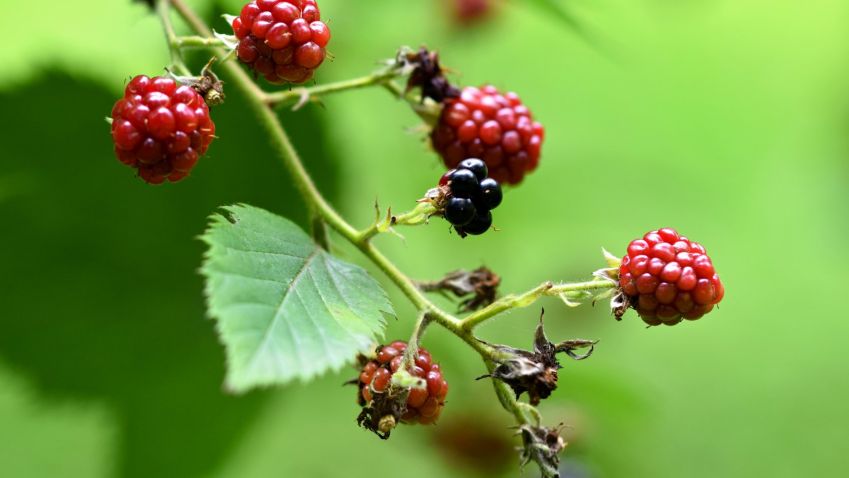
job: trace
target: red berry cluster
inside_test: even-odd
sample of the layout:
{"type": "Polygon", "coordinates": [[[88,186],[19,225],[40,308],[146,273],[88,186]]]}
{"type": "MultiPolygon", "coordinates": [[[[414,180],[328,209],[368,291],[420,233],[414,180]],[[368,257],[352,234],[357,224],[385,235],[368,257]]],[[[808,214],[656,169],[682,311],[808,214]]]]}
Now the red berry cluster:
{"type": "Polygon", "coordinates": [[[480,88],[466,87],[458,98],[447,98],[441,116],[431,135],[432,146],[441,155],[446,166],[452,170],[465,158],[482,158],[488,167],[490,176],[500,183],[515,185],[521,182],[526,173],[533,171],[538,166],[544,134],[544,127],[533,119],[531,113],[516,94],[511,92],[501,94],[495,87],[487,85],[480,88]]]}
{"type": "Polygon", "coordinates": [[[235,18],[231,24],[238,40],[237,55],[240,60],[272,83],[302,83],[312,78],[314,71],[324,61],[326,54],[325,48],[330,39],[330,31],[326,24],[320,21],[320,12],[315,0],[254,0],[243,7],[239,17],[235,18]]]}
{"type": "Polygon", "coordinates": [[[620,267],[620,287],[644,321],[650,325],[675,325],[683,319],[695,320],[710,312],[724,297],[724,287],[702,245],[679,235],[673,228],[663,228],[646,234],[643,238],[632,241],[620,267]]]}
{"type": "MultiPolygon", "coordinates": [[[[433,362],[430,354],[426,349],[420,347],[410,374],[425,380],[427,385],[422,389],[414,388],[410,390],[406,404],[406,411],[401,417],[401,421],[405,423],[412,423],[431,424],[436,422],[445,403],[445,398],[449,389],[448,384],[442,375],[439,365],[433,362]]],[[[386,392],[389,387],[392,375],[401,367],[407,346],[406,342],[396,341],[379,349],[376,359],[368,362],[364,367],[359,378],[361,398],[367,403],[372,401],[374,394],[386,392]]]]}
{"type": "Polygon", "coordinates": [[[137,169],[141,178],[150,184],[159,184],[167,180],[175,182],[185,178],[206,150],[214,137],[215,127],[203,97],[190,86],[177,84],[173,79],[165,77],[149,77],[141,75],[132,79],[125,89],[124,97],[117,101],[112,110],[112,136],[117,157],[122,163],[137,169]]]}

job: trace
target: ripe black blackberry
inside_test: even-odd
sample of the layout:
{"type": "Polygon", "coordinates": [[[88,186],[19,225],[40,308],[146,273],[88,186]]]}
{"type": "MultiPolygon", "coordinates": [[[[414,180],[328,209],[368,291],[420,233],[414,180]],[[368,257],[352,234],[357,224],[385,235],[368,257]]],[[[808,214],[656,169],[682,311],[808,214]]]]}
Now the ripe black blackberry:
{"type": "Polygon", "coordinates": [[[483,234],[492,227],[492,217],[491,210],[499,206],[502,200],[502,191],[499,183],[492,178],[488,178],[488,170],[486,165],[481,159],[471,158],[460,162],[456,169],[449,170],[440,180],[439,186],[443,189],[445,197],[443,217],[450,222],[461,237],[483,234]]]}

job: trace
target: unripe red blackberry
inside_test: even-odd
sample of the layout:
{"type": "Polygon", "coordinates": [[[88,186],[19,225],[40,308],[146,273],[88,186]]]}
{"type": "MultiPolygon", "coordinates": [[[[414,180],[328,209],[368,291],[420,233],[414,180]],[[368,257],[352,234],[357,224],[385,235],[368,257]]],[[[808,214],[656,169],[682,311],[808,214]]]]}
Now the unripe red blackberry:
{"type": "MultiPolygon", "coordinates": [[[[433,362],[429,352],[420,347],[414,361],[414,366],[408,371],[412,376],[422,379],[426,386],[422,388],[411,388],[406,399],[405,410],[399,419],[404,423],[434,424],[440,416],[449,387],[441,372],[439,365],[433,362]]],[[[367,362],[364,366],[359,377],[360,402],[367,407],[378,395],[388,393],[392,376],[402,366],[407,344],[401,340],[379,348],[376,358],[367,362]]]]}
{"type": "Polygon", "coordinates": [[[458,98],[447,98],[439,120],[431,134],[431,141],[434,148],[442,157],[447,168],[455,168],[465,158],[482,158],[488,167],[490,176],[499,182],[514,185],[520,183],[526,174],[536,169],[539,162],[544,133],[543,125],[534,121],[530,112],[515,93],[510,92],[502,94],[493,86],[488,85],[480,88],[466,87],[458,98]]]}
{"type": "Polygon", "coordinates": [[[118,100],[113,107],[111,131],[117,157],[123,163],[138,170],[139,176],[148,183],[159,184],[167,180],[176,182],[186,177],[214,139],[215,127],[209,113],[209,109],[202,96],[188,85],[179,85],[173,79],[165,77],[149,77],[141,75],[132,79],[125,89],[124,97],[118,100]]]}
{"type": "Polygon", "coordinates": [[[469,24],[484,18],[490,13],[493,6],[491,0],[449,0],[455,18],[458,23],[465,24],[469,24]]]}
{"type": "Polygon", "coordinates": [[[643,238],[632,241],[621,264],[619,281],[621,290],[628,298],[630,304],[648,325],[675,325],[683,319],[696,320],[709,313],[724,297],[724,287],[702,245],[679,235],[673,228],[663,228],[646,234],[643,238]]]}
{"type": "Polygon", "coordinates": [[[315,0],[254,0],[244,6],[239,16],[232,21],[232,27],[239,42],[236,52],[239,60],[272,83],[302,83],[311,79],[315,71],[324,61],[326,54],[325,48],[330,39],[330,31],[326,24],[320,21],[320,12],[315,0]]]}

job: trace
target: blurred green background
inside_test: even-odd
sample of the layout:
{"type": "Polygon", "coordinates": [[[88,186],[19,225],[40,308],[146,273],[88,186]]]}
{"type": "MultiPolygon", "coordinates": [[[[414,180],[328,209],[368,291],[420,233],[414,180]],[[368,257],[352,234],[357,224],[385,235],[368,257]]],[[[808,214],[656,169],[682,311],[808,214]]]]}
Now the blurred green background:
{"type": "MultiPolygon", "coordinates": [[[[439,219],[427,227],[403,230],[407,241],[385,236],[376,242],[414,278],[433,278],[456,268],[486,264],[504,276],[502,292],[524,290],[544,280],[580,280],[602,265],[601,246],[621,254],[628,241],[653,228],[671,225],[706,245],[728,289],[720,310],[698,322],[647,330],[633,314],[617,324],[602,304],[567,310],[555,302],[545,302],[551,338],[592,337],[602,340],[590,361],[565,363],[559,391],[540,408],[551,426],[564,421],[571,445],[564,456],[564,477],[747,477],[845,476],[849,461],[844,451],[849,420],[846,340],[849,334],[845,300],[849,187],[849,2],[777,2],[765,0],[562,0],[589,33],[581,34],[533,0],[514,1],[474,28],[457,28],[437,0],[321,0],[322,13],[333,31],[332,60],[320,70],[319,83],[366,74],[401,45],[437,47],[462,84],[490,83],[517,91],[548,129],[541,168],[508,196],[495,218],[501,231],[461,241],[439,219]]],[[[497,404],[476,356],[448,334],[434,328],[425,343],[440,358],[453,388],[439,426],[401,429],[386,443],[355,427],[355,391],[340,386],[354,371],[235,398],[222,392],[224,353],[204,313],[198,237],[216,206],[244,201],[303,221],[303,208],[235,90],[214,113],[220,138],[188,181],[150,188],[114,159],[105,118],[131,74],[158,74],[168,60],[158,22],[142,5],[117,0],[2,2],[8,12],[0,20],[7,43],[0,50],[0,406],[0,475],[12,477],[370,477],[401,468],[405,477],[518,476],[508,420],[497,404]]],[[[407,209],[443,173],[408,108],[379,90],[338,95],[283,117],[324,191],[356,225],[369,222],[375,197],[398,210],[407,209]]],[[[514,312],[480,330],[487,340],[528,346],[539,308],[514,312]]],[[[413,311],[390,286],[399,314],[387,337],[408,337],[413,311]]],[[[240,1],[193,2],[209,18],[239,9],[240,1]]],[[[345,258],[363,263],[356,253],[343,247],[345,258]]]]}

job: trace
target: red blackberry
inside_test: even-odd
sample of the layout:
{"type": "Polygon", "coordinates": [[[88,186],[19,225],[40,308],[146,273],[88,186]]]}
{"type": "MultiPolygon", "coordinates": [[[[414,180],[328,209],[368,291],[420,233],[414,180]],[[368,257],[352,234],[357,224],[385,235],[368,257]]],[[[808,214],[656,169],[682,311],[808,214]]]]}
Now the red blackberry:
{"type": "MultiPolygon", "coordinates": [[[[405,423],[433,424],[440,416],[449,387],[441,372],[439,365],[433,362],[429,352],[420,346],[414,362],[414,366],[407,372],[423,380],[426,385],[424,388],[410,388],[399,419],[405,423]]],[[[360,404],[367,407],[375,400],[389,391],[391,377],[402,365],[407,344],[400,340],[378,349],[376,358],[367,362],[364,366],[359,377],[360,404]]]]}
{"type": "Polygon", "coordinates": [[[123,163],[138,170],[139,176],[148,183],[159,184],[167,180],[176,182],[186,177],[213,140],[216,127],[210,117],[208,106],[201,95],[188,85],[178,85],[173,79],[165,77],[149,77],[141,75],[132,79],[125,89],[124,97],[117,101],[113,107],[111,131],[117,157],[123,163]]]}
{"type": "Polygon", "coordinates": [[[502,199],[501,187],[497,181],[488,177],[488,168],[482,160],[475,158],[471,158],[459,162],[456,169],[452,169],[441,177],[439,184],[444,196],[442,216],[450,222],[461,237],[469,235],[481,235],[491,228],[492,224],[491,210],[499,206],[502,199]]]}
{"type": "Polygon", "coordinates": [[[239,42],[237,53],[239,60],[272,83],[303,83],[310,79],[326,57],[325,48],[330,39],[330,31],[326,24],[320,21],[320,15],[316,0],[254,0],[244,6],[239,16],[233,20],[232,27],[239,42]]]}
{"type": "Polygon", "coordinates": [[[481,158],[488,166],[490,176],[499,182],[514,185],[521,182],[526,173],[533,171],[538,166],[545,128],[539,123],[534,121],[530,112],[515,93],[500,94],[495,87],[487,85],[480,88],[466,87],[458,98],[449,98],[444,101],[444,107],[438,123],[431,132],[431,141],[434,148],[442,157],[447,168],[455,168],[464,158],[481,158]]]}
{"type": "Polygon", "coordinates": [[[678,234],[674,229],[665,228],[647,233],[643,238],[632,241],[620,267],[620,288],[628,298],[630,304],[648,325],[675,325],[683,319],[695,320],[710,312],[724,297],[724,287],[714,267],[703,246],[678,234]]]}
{"type": "Polygon", "coordinates": [[[461,24],[469,24],[483,19],[489,14],[492,8],[492,0],[450,0],[452,10],[456,21],[461,24]]]}

